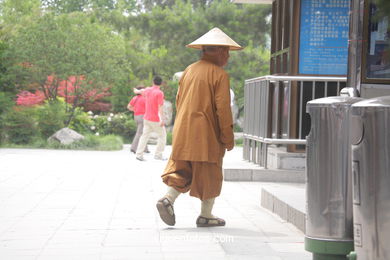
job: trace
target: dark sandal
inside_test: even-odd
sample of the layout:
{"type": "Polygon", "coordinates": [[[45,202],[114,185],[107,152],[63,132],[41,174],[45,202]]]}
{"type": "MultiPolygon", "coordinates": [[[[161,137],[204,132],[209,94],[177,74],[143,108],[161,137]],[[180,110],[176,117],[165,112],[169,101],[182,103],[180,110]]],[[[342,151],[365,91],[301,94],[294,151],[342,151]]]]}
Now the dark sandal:
{"type": "Polygon", "coordinates": [[[163,199],[158,200],[156,206],[158,210],[160,217],[163,221],[165,223],[170,226],[176,225],[175,224],[175,217],[173,205],[171,203],[166,197],[161,198],[163,199]]]}
{"type": "Polygon", "coordinates": [[[207,218],[200,216],[199,216],[196,221],[197,227],[210,227],[221,226],[225,226],[226,223],[225,220],[224,220],[220,218],[207,218]]]}

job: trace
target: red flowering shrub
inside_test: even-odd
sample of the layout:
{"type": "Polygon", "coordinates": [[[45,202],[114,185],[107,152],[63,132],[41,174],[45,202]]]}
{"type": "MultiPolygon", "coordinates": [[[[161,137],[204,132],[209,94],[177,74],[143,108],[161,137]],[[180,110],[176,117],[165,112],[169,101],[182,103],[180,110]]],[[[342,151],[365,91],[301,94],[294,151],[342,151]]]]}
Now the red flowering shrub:
{"type": "Polygon", "coordinates": [[[22,106],[31,106],[39,104],[42,104],[47,97],[51,98],[55,98],[57,95],[64,98],[66,102],[75,106],[81,106],[87,111],[97,111],[106,112],[111,110],[111,104],[106,102],[101,101],[101,99],[110,95],[109,88],[99,89],[93,87],[92,83],[86,83],[84,76],[71,76],[66,80],[62,80],[52,75],[47,77],[46,83],[43,88],[45,92],[38,90],[34,93],[27,91],[23,91],[17,94],[16,104],[22,106]]]}
{"type": "Polygon", "coordinates": [[[74,105],[83,107],[87,111],[98,111],[105,112],[111,110],[111,104],[100,101],[103,98],[110,95],[109,88],[99,89],[93,87],[92,83],[86,83],[84,76],[70,76],[67,80],[63,80],[58,82],[58,95],[65,98],[66,102],[74,105]]]}
{"type": "Polygon", "coordinates": [[[17,95],[16,104],[20,106],[32,106],[42,104],[46,98],[43,92],[38,90],[34,93],[32,93],[28,91],[23,91],[18,94],[17,95]]]}

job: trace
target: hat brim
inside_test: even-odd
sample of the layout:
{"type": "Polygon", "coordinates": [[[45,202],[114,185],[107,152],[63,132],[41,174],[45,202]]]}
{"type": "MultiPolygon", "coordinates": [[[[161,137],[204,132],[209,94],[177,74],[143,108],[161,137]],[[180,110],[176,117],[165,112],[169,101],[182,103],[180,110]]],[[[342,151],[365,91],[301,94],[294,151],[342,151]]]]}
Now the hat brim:
{"type": "Polygon", "coordinates": [[[186,47],[191,48],[198,49],[202,49],[202,46],[224,46],[229,47],[229,50],[239,50],[243,49],[242,47],[221,30],[219,28],[215,27],[205,34],[196,40],[186,46],[186,47]]]}
{"type": "Polygon", "coordinates": [[[203,46],[218,46],[229,47],[229,50],[233,51],[236,50],[241,50],[244,48],[240,46],[235,46],[223,44],[189,44],[187,45],[186,46],[186,47],[196,49],[201,50],[203,46]]]}

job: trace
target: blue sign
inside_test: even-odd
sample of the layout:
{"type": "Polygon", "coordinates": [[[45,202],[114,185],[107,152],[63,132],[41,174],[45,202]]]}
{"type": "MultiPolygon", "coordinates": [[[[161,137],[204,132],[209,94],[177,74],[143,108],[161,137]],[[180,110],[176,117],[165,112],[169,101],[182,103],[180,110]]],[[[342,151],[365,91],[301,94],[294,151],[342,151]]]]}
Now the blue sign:
{"type": "Polygon", "coordinates": [[[299,74],[330,75],[347,75],[348,48],[349,18],[349,8],[350,0],[301,0],[300,33],[299,56],[299,74]]]}

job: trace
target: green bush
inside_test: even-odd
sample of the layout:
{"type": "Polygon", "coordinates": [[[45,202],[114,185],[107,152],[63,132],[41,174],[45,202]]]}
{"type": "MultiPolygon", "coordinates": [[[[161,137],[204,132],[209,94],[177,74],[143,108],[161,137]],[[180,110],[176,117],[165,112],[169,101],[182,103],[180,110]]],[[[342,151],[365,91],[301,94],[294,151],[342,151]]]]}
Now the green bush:
{"type": "Polygon", "coordinates": [[[69,125],[69,129],[70,128],[81,134],[85,135],[93,133],[93,129],[90,128],[94,125],[94,124],[93,120],[89,114],[85,112],[80,108],[76,108],[73,119],[71,121],[69,125]]]}
{"type": "MultiPolygon", "coordinates": [[[[175,105],[177,91],[178,89],[179,82],[175,80],[172,81],[168,80],[166,85],[162,85],[161,89],[164,93],[164,98],[169,101],[174,105],[175,105]]],[[[173,111],[175,111],[175,107],[173,107],[173,111]]]]}
{"type": "Polygon", "coordinates": [[[130,115],[124,114],[122,113],[114,115],[112,113],[108,115],[96,115],[92,117],[94,124],[90,127],[93,127],[93,131],[98,135],[114,135],[121,136],[126,143],[130,143],[130,142],[135,134],[136,130],[136,124],[130,115]]]}
{"type": "Polygon", "coordinates": [[[10,94],[4,92],[0,92],[0,143],[2,143],[2,140],[5,139],[5,128],[4,130],[5,124],[4,126],[5,120],[5,114],[14,106],[14,102],[10,94]]]}
{"type": "Polygon", "coordinates": [[[167,132],[166,140],[166,144],[168,145],[172,145],[172,132],[167,132]]]}
{"type": "MultiPolygon", "coordinates": [[[[136,124],[131,115],[125,114],[93,115],[91,111],[87,113],[78,108],[76,109],[73,117],[68,127],[88,137],[82,141],[73,143],[69,146],[64,146],[57,143],[47,143],[46,139],[61,128],[65,127],[65,123],[68,119],[68,115],[66,111],[66,104],[62,99],[55,102],[47,102],[43,105],[34,107],[17,107],[8,111],[4,108],[0,117],[0,127],[1,133],[0,138],[0,142],[7,146],[17,145],[28,145],[29,147],[42,148],[48,147],[66,149],[86,149],[109,150],[121,149],[124,140],[129,144],[136,132],[136,124]]],[[[4,99],[4,95],[0,95],[0,102],[4,99]]]]}
{"type": "Polygon", "coordinates": [[[241,147],[243,146],[243,138],[239,138],[235,140],[235,145],[241,147]]]}
{"type": "Polygon", "coordinates": [[[96,135],[104,135],[108,132],[108,128],[109,122],[107,119],[107,116],[103,115],[95,115],[91,118],[93,118],[93,123],[92,127],[94,128],[91,128],[96,135]]]}
{"type": "Polygon", "coordinates": [[[54,141],[49,141],[49,142],[45,139],[37,137],[30,142],[22,144],[22,143],[17,144],[15,143],[3,143],[0,147],[15,148],[41,148],[58,149],[81,150],[102,150],[106,151],[115,150],[119,150],[123,149],[123,142],[121,137],[111,135],[105,136],[97,136],[89,134],[85,136],[85,139],[78,141],[68,145],[64,145],[58,142],[54,141]]]}
{"type": "Polygon", "coordinates": [[[47,102],[43,105],[36,107],[37,112],[38,128],[43,138],[48,138],[57,131],[61,129],[65,126],[64,122],[66,121],[67,117],[65,105],[66,104],[62,101],[59,100],[55,102],[47,102]]]}
{"type": "Polygon", "coordinates": [[[31,142],[38,137],[39,133],[37,130],[36,117],[36,108],[25,108],[17,107],[19,108],[12,109],[2,115],[3,126],[2,127],[2,141],[7,143],[22,144],[26,144],[31,142]]]}
{"type": "Polygon", "coordinates": [[[243,130],[238,124],[234,124],[233,127],[233,131],[236,132],[243,132],[243,130]]]}
{"type": "Polygon", "coordinates": [[[61,144],[57,142],[53,141],[49,142],[46,147],[56,149],[61,149],[84,150],[121,150],[123,147],[123,142],[121,138],[117,136],[112,135],[102,136],[91,135],[87,135],[83,140],[77,141],[71,144],[67,145],[61,144]]]}
{"type": "Polygon", "coordinates": [[[129,143],[132,139],[132,138],[135,134],[136,130],[136,124],[134,120],[128,116],[127,116],[123,114],[115,114],[117,115],[112,116],[110,121],[109,122],[108,130],[110,135],[111,134],[118,135],[123,137],[125,141],[129,143]]]}
{"type": "Polygon", "coordinates": [[[15,104],[13,100],[11,95],[5,92],[0,92],[0,115],[1,115],[6,112],[10,110],[15,104]]]}

